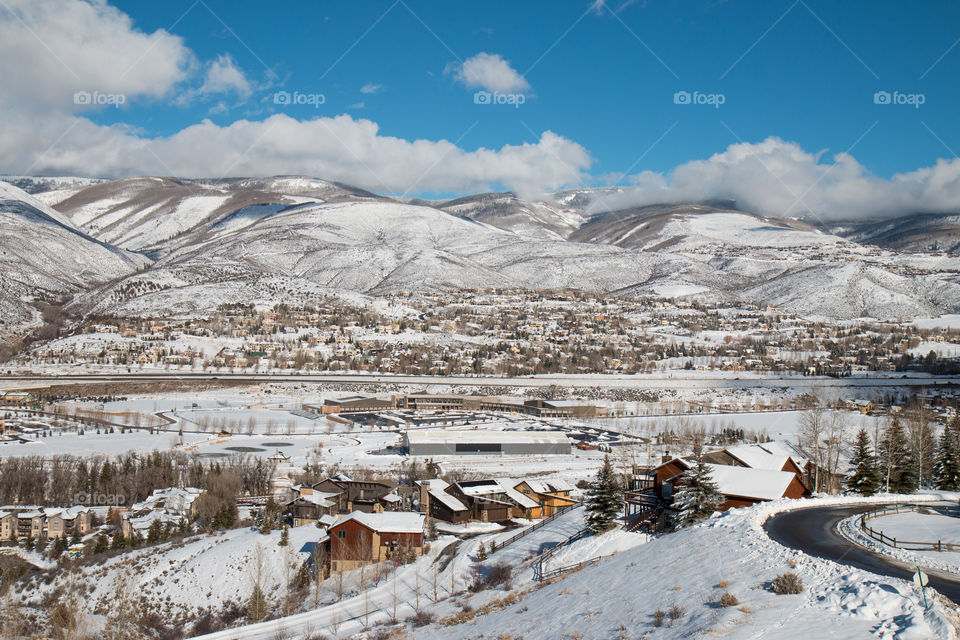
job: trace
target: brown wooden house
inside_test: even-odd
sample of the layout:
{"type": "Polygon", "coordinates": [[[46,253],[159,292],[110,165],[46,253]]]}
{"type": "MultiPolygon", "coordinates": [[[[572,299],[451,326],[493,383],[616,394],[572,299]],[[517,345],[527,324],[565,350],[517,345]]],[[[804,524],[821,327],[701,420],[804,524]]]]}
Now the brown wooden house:
{"type": "Polygon", "coordinates": [[[381,562],[394,558],[403,557],[411,554],[422,555],[424,534],[424,516],[418,513],[406,512],[370,513],[356,511],[346,516],[343,516],[330,526],[328,533],[329,537],[329,559],[332,572],[349,571],[371,563],[381,562]]]}

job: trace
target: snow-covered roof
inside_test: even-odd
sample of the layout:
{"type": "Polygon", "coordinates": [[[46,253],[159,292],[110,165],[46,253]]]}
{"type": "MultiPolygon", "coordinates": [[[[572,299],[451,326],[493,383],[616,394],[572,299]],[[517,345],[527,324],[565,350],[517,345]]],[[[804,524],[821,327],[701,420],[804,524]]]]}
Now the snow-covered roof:
{"type": "Polygon", "coordinates": [[[453,511],[464,511],[468,508],[459,500],[442,489],[431,487],[429,493],[430,498],[437,500],[453,511]]]}
{"type": "Polygon", "coordinates": [[[394,512],[370,513],[355,511],[338,519],[331,527],[335,527],[349,520],[353,520],[377,532],[398,533],[422,533],[424,529],[424,514],[409,512],[394,512]]]}
{"type": "Polygon", "coordinates": [[[566,434],[556,431],[517,431],[483,430],[474,429],[464,430],[445,429],[447,430],[411,430],[404,433],[409,444],[446,444],[469,443],[488,443],[492,444],[505,443],[567,444],[569,440],[566,434]]]}
{"type": "Polygon", "coordinates": [[[744,444],[725,448],[725,451],[748,467],[756,469],[777,470],[782,470],[788,459],[787,455],[775,455],[757,445],[750,445],[744,444]]]}
{"type": "Polygon", "coordinates": [[[507,495],[509,499],[515,502],[525,508],[535,508],[540,504],[514,488],[520,483],[512,478],[501,478],[496,481],[507,495]]]}
{"type": "Polygon", "coordinates": [[[722,494],[729,496],[733,496],[763,500],[773,500],[783,497],[789,485],[796,477],[794,473],[774,470],[765,470],[726,465],[720,465],[707,463],[706,465],[710,470],[712,479],[722,494]]]}
{"type": "Polygon", "coordinates": [[[525,479],[520,482],[525,482],[532,490],[538,493],[553,493],[565,491],[573,491],[574,487],[569,483],[560,479],[539,480],[531,479],[525,479]]]}
{"type": "Polygon", "coordinates": [[[148,529],[154,521],[158,521],[162,524],[169,523],[172,525],[179,525],[180,521],[180,517],[170,514],[158,511],[152,511],[144,515],[129,518],[129,524],[135,530],[139,531],[148,529]]]}
{"type": "Polygon", "coordinates": [[[319,521],[323,526],[328,528],[337,522],[339,516],[324,514],[319,517],[319,521]]]}
{"type": "Polygon", "coordinates": [[[383,496],[381,499],[386,502],[394,503],[400,501],[401,497],[394,492],[392,492],[383,496]]]}
{"type": "Polygon", "coordinates": [[[163,509],[180,513],[185,513],[189,510],[193,503],[205,490],[191,487],[183,488],[169,487],[167,488],[154,490],[150,496],[143,501],[135,504],[130,508],[134,511],[149,509],[163,509]]]}
{"type": "Polygon", "coordinates": [[[805,467],[809,460],[801,450],[795,444],[781,440],[761,444],[760,446],[772,454],[788,456],[802,469],[805,467]]]}
{"type": "Polygon", "coordinates": [[[336,505],[336,503],[330,500],[339,494],[320,492],[312,492],[314,493],[299,496],[295,501],[303,501],[323,507],[330,507],[336,505]]]}

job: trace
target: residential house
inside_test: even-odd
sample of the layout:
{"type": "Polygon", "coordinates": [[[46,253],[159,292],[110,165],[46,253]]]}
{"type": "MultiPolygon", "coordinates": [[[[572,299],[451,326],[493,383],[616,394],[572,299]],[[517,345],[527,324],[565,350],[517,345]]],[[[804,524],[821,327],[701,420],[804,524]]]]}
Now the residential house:
{"type": "Polygon", "coordinates": [[[577,500],[571,496],[574,487],[565,481],[558,479],[545,480],[523,479],[515,486],[516,490],[537,502],[540,506],[543,518],[553,515],[558,509],[576,504],[577,500]]]}
{"type": "Polygon", "coordinates": [[[396,485],[387,482],[368,480],[354,480],[342,474],[322,480],[313,485],[311,489],[324,493],[338,494],[338,512],[343,513],[358,511],[377,513],[396,507],[397,502],[390,498],[384,499],[394,491],[396,485]]]}
{"type": "Polygon", "coordinates": [[[350,571],[364,565],[410,555],[422,555],[424,536],[424,514],[408,512],[371,513],[355,511],[339,519],[329,527],[329,559],[332,572],[350,571]]]}

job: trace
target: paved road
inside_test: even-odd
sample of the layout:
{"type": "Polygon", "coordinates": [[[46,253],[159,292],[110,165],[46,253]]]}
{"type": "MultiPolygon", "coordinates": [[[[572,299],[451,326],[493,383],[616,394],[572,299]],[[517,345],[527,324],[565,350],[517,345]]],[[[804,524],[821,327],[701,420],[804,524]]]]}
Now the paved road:
{"type": "MultiPolygon", "coordinates": [[[[774,515],[765,522],[764,529],[769,537],[785,546],[799,550],[809,555],[826,559],[881,575],[911,580],[913,573],[912,567],[855,545],[844,538],[837,531],[837,526],[840,521],[855,514],[874,508],[878,505],[864,504],[855,506],[835,506],[798,509],[774,515]]],[[[960,577],[924,569],[930,579],[930,586],[954,602],[960,604],[960,577]]]]}
{"type": "Polygon", "coordinates": [[[225,373],[181,372],[104,373],[53,375],[0,375],[0,387],[8,385],[84,383],[95,382],[186,381],[296,382],[365,384],[369,383],[423,385],[515,387],[542,387],[551,385],[612,388],[775,388],[789,386],[797,388],[866,387],[878,387],[887,388],[960,384],[960,376],[909,376],[901,375],[838,378],[807,376],[772,375],[733,377],[710,375],[702,376],[677,372],[671,375],[550,375],[531,377],[427,376],[367,374],[225,373]]]}

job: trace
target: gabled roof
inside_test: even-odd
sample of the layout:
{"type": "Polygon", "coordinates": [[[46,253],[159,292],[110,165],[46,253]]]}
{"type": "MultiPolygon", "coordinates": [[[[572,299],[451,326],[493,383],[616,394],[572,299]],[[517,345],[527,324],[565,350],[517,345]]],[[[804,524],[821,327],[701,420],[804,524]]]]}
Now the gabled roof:
{"type": "Polygon", "coordinates": [[[706,465],[710,470],[712,479],[721,493],[729,497],[733,496],[761,500],[774,500],[784,496],[791,482],[797,478],[793,473],[776,470],[764,470],[742,467],[707,463],[706,465]]]}
{"type": "Polygon", "coordinates": [[[425,514],[410,512],[396,512],[370,513],[355,511],[340,518],[332,525],[331,529],[351,520],[355,521],[364,526],[377,532],[394,533],[423,533],[425,514]]]}
{"type": "Polygon", "coordinates": [[[748,445],[744,444],[725,448],[725,451],[731,456],[746,466],[753,469],[782,470],[788,460],[788,456],[773,454],[758,445],[748,445]]]}
{"type": "Polygon", "coordinates": [[[508,498],[524,508],[536,508],[540,504],[514,488],[521,483],[511,478],[501,478],[496,480],[499,485],[508,498]]]}

